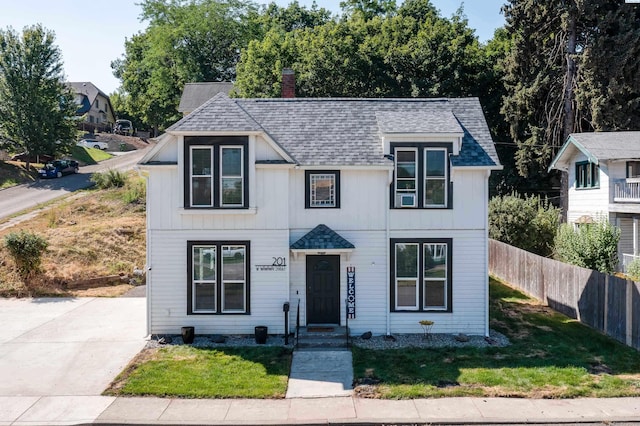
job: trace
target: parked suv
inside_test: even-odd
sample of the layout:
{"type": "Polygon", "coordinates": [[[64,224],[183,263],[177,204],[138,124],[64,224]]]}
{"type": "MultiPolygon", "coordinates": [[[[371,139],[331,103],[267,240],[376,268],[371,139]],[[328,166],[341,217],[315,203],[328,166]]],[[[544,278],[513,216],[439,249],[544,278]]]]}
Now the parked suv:
{"type": "Polygon", "coordinates": [[[115,134],[125,135],[129,136],[133,136],[134,131],[133,128],[132,124],[130,120],[122,119],[118,119],[120,120],[116,120],[114,131],[115,134]]]}

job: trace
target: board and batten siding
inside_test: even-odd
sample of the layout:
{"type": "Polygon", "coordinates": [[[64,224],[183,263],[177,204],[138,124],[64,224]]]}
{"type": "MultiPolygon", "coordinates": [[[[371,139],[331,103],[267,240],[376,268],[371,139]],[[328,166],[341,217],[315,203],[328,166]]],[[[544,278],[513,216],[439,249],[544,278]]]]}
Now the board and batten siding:
{"type": "Polygon", "coordinates": [[[282,334],[284,330],[282,304],[289,299],[289,265],[282,271],[256,271],[256,265],[273,265],[273,257],[284,257],[288,259],[289,245],[289,231],[272,231],[264,230],[238,231],[204,230],[162,231],[156,230],[149,233],[152,260],[150,273],[150,298],[152,302],[150,308],[150,333],[155,334],[179,334],[181,326],[194,326],[197,334],[229,333],[234,334],[253,334],[255,325],[268,326],[270,334],[282,334]],[[224,240],[250,241],[250,315],[187,315],[187,288],[188,284],[187,255],[187,241],[221,241],[224,240]]]}
{"type": "Polygon", "coordinates": [[[150,216],[149,225],[151,229],[182,230],[232,229],[236,230],[257,229],[288,229],[289,225],[288,214],[288,169],[267,169],[259,168],[255,170],[256,180],[251,186],[252,194],[250,195],[255,201],[255,211],[245,210],[238,210],[236,215],[231,211],[225,212],[221,209],[204,210],[192,209],[184,209],[183,192],[181,173],[178,166],[153,169],[148,180],[148,190],[153,191],[148,200],[148,209],[150,216]]]}
{"type": "Polygon", "coordinates": [[[486,234],[484,230],[439,230],[418,232],[396,231],[391,234],[391,238],[452,238],[452,312],[400,312],[391,314],[391,333],[419,333],[423,331],[419,324],[419,320],[430,320],[435,321],[431,332],[438,333],[463,333],[473,335],[484,335],[487,324],[485,300],[487,296],[487,288],[488,284],[487,267],[488,256],[486,234]]]}
{"type": "Polygon", "coordinates": [[[600,183],[599,188],[584,188],[580,189],[576,188],[576,163],[584,161],[587,161],[587,157],[581,152],[575,156],[570,165],[568,171],[569,178],[567,219],[569,223],[573,223],[579,218],[584,215],[591,216],[595,219],[603,218],[608,219],[609,203],[611,198],[610,193],[609,168],[605,162],[600,162],[599,167],[599,177],[600,183]]]}
{"type": "MultiPolygon", "coordinates": [[[[389,195],[389,170],[340,169],[340,208],[305,208],[305,195],[306,191],[305,170],[299,169],[293,169],[290,175],[290,202],[289,209],[291,229],[304,228],[312,228],[320,224],[324,224],[333,229],[356,229],[379,230],[385,228],[385,213],[386,199],[389,195]]],[[[326,170],[338,170],[327,166],[326,170]]]]}
{"type": "MultiPolygon", "coordinates": [[[[418,322],[423,319],[432,319],[435,323],[432,331],[438,333],[461,333],[483,335],[487,324],[485,304],[487,281],[487,266],[486,235],[484,230],[441,230],[423,231],[395,231],[391,233],[390,238],[452,238],[453,312],[406,312],[390,313],[390,333],[419,333],[423,331],[418,322]]],[[[349,257],[345,253],[340,256],[340,299],[341,325],[345,324],[347,290],[346,281],[346,268],[353,265],[356,269],[356,318],[348,320],[351,332],[354,336],[369,331],[378,335],[386,334],[386,321],[389,305],[387,300],[390,289],[390,283],[387,279],[386,267],[390,267],[385,231],[355,231],[336,229],[338,233],[354,244],[355,248],[349,257]]],[[[291,305],[294,312],[299,301],[302,327],[306,325],[306,256],[300,253],[295,260],[292,256],[290,261],[291,305]]],[[[309,230],[292,230],[291,236],[292,243],[305,234],[309,230]]],[[[293,321],[290,326],[296,327],[293,321]]]]}

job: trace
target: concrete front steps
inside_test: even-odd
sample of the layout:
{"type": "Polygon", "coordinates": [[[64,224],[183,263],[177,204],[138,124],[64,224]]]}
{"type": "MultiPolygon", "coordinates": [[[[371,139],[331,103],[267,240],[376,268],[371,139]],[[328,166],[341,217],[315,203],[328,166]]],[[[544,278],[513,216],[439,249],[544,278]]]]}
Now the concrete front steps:
{"type": "Polygon", "coordinates": [[[326,325],[314,325],[300,328],[298,338],[298,350],[348,350],[346,335],[346,327],[342,326],[326,325]]]}

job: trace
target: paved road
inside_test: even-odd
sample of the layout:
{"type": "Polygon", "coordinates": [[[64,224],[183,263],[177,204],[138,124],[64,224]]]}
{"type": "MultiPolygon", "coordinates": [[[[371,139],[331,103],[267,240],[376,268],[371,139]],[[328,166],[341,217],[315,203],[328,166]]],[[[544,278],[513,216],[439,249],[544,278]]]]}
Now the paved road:
{"type": "Polygon", "coordinates": [[[132,169],[135,165],[151,147],[142,150],[132,151],[126,154],[116,156],[99,164],[80,168],[80,173],[73,175],[69,175],[59,179],[40,180],[31,184],[22,185],[6,189],[0,191],[0,219],[10,216],[26,209],[32,208],[77,190],[92,186],[90,179],[92,173],[112,169],[127,170],[132,169]]]}

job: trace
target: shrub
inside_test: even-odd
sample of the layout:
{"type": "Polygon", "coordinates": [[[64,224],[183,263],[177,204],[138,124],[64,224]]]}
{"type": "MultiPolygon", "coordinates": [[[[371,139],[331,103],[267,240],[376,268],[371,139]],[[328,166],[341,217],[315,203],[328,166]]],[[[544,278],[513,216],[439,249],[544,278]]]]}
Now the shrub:
{"type": "Polygon", "coordinates": [[[141,178],[136,179],[129,179],[126,185],[124,193],[122,195],[122,199],[125,203],[130,204],[136,203],[138,204],[142,204],[146,202],[146,181],[141,178]]]}
{"type": "Polygon", "coordinates": [[[640,259],[634,259],[627,267],[627,274],[632,280],[637,282],[640,281],[640,259]]]}
{"type": "Polygon", "coordinates": [[[563,224],[558,231],[555,240],[556,257],[561,261],[605,273],[612,273],[618,264],[617,247],[620,236],[620,230],[605,220],[596,223],[580,225],[577,229],[568,224],[563,224]]]}
{"type": "Polygon", "coordinates": [[[118,170],[112,170],[114,169],[103,172],[97,172],[92,175],[91,181],[94,182],[99,189],[117,188],[122,187],[126,184],[127,180],[126,174],[118,170]]]}
{"type": "Polygon", "coordinates": [[[494,239],[543,256],[550,256],[553,252],[553,243],[559,224],[560,210],[552,205],[547,201],[536,196],[522,197],[515,193],[511,195],[493,197],[489,203],[489,237],[494,239]]]}
{"type": "Polygon", "coordinates": [[[19,232],[13,232],[5,236],[5,245],[16,264],[19,274],[24,280],[36,273],[40,271],[42,255],[46,250],[48,246],[48,242],[41,236],[23,230],[19,232]]]}

